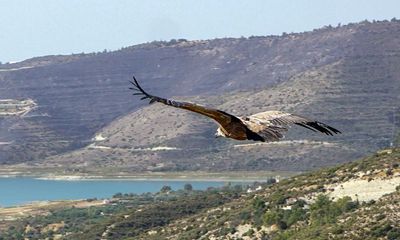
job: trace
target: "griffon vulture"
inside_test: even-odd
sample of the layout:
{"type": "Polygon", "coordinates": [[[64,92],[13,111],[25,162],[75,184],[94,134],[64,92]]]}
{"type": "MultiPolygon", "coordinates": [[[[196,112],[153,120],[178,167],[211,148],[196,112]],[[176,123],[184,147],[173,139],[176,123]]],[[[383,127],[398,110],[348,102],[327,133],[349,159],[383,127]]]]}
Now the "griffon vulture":
{"type": "Polygon", "coordinates": [[[339,130],[320,122],[312,120],[296,115],[279,111],[267,111],[244,117],[238,117],[217,109],[205,107],[197,104],[186,102],[180,102],[159,97],[148,94],[138,83],[135,77],[133,77],[133,86],[129,89],[136,91],[133,95],[142,95],[141,100],[148,99],[150,100],[149,105],[155,102],[159,102],[169,106],[184,109],[204,115],[215,120],[219,125],[219,126],[215,135],[217,137],[221,136],[238,140],[251,140],[265,142],[277,141],[283,137],[283,135],[288,129],[290,125],[295,124],[316,132],[320,132],[329,135],[341,133],[339,130]]]}

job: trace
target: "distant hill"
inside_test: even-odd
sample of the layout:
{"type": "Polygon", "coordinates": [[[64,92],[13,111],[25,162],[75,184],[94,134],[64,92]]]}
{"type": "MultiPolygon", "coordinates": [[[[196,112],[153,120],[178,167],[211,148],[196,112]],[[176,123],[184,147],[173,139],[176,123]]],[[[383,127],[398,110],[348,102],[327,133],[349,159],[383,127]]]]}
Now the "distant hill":
{"type": "Polygon", "coordinates": [[[352,160],[393,143],[400,121],[400,39],[400,21],[394,21],[364,22],[337,27],[326,27],[309,32],[262,37],[231,38],[197,41],[176,40],[168,42],[155,42],[124,48],[118,51],[93,54],[80,54],[68,56],[51,56],[36,58],[13,64],[0,65],[0,99],[32,99],[37,106],[22,117],[0,116],[0,142],[8,144],[0,144],[0,162],[4,164],[24,163],[29,166],[69,168],[87,173],[113,168],[123,171],[169,171],[192,170],[222,171],[229,170],[305,170],[352,160]],[[264,145],[213,138],[216,125],[206,119],[190,113],[157,105],[148,106],[131,95],[128,89],[130,80],[133,74],[141,81],[144,88],[153,94],[207,104],[235,114],[244,115],[272,109],[289,111],[314,118],[338,128],[344,134],[330,138],[295,128],[284,142],[264,145]]]}

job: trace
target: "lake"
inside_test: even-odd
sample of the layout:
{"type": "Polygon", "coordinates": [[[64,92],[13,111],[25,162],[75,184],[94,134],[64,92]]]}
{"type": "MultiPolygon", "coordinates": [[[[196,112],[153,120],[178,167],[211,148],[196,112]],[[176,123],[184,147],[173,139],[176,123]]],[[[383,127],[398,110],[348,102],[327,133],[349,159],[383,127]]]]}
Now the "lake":
{"type": "Polygon", "coordinates": [[[0,206],[4,207],[24,204],[34,201],[57,200],[68,200],[94,198],[110,198],[116,193],[134,193],[157,192],[165,185],[171,186],[173,190],[183,189],[183,187],[187,182],[192,185],[194,190],[204,190],[210,187],[218,187],[222,186],[227,182],[221,181],[196,181],[186,180],[182,181],[166,180],[78,180],[74,181],[52,180],[45,180],[21,177],[15,178],[0,178],[0,206]]]}

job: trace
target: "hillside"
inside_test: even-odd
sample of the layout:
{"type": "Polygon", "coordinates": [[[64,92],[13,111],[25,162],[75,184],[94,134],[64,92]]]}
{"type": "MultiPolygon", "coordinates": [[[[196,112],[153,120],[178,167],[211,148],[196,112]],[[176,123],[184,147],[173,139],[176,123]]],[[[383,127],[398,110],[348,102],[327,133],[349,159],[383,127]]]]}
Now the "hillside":
{"type": "Polygon", "coordinates": [[[48,237],[58,239],[215,239],[349,239],[400,239],[400,210],[398,202],[400,201],[400,149],[386,149],[366,158],[350,163],[300,175],[277,182],[272,179],[262,184],[255,184],[248,187],[237,185],[204,191],[186,190],[171,191],[166,188],[155,194],[117,194],[111,199],[102,202],[97,200],[79,201],[74,203],[66,202],[64,206],[59,202],[51,203],[37,207],[27,206],[29,216],[21,216],[21,209],[0,209],[0,213],[7,212],[7,216],[0,219],[0,239],[18,238],[41,239],[48,237]]]}
{"type": "Polygon", "coordinates": [[[37,58],[14,64],[0,65],[0,99],[31,99],[37,104],[34,110],[20,117],[10,116],[0,116],[0,142],[8,144],[0,144],[0,162],[4,164],[25,163],[21,166],[44,168],[61,168],[68,172],[77,169],[83,173],[99,172],[105,169],[112,171],[187,171],[286,170],[306,170],[352,160],[393,143],[400,121],[399,93],[400,89],[400,41],[397,36],[400,32],[400,21],[365,22],[337,27],[327,27],[309,32],[275,36],[195,41],[180,40],[168,42],[156,42],[129,47],[113,52],[37,58]],[[212,138],[216,126],[208,120],[186,112],[157,105],[148,106],[131,95],[127,88],[133,73],[149,92],[163,96],[206,104],[237,115],[245,115],[273,109],[289,111],[314,118],[340,129],[344,134],[330,138],[295,128],[283,142],[278,144],[257,144],[212,138]]]}

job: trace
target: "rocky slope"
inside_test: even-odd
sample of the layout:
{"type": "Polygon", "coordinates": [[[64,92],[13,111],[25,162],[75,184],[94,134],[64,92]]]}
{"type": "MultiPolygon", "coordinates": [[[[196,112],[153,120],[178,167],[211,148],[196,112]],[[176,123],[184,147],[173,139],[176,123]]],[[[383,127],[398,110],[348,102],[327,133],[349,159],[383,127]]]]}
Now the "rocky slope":
{"type": "MultiPolygon", "coordinates": [[[[245,240],[256,239],[305,239],[385,239],[394,240],[400,238],[400,160],[400,149],[385,149],[361,160],[292,177],[276,182],[270,179],[264,184],[257,183],[250,186],[229,185],[219,189],[210,189],[206,191],[195,191],[191,189],[172,191],[165,187],[159,193],[138,195],[130,194],[116,194],[112,200],[85,202],[77,206],[67,201],[64,207],[58,203],[31,210],[32,217],[20,216],[16,219],[8,216],[0,224],[3,230],[0,234],[0,240],[15,237],[34,239],[52,238],[65,239],[176,239],[241,239],[245,240]]],[[[11,214],[16,209],[6,209],[2,211],[11,214]]]]}
{"type": "Polygon", "coordinates": [[[242,198],[193,216],[176,221],[164,227],[152,229],[141,235],[136,239],[225,239],[229,238],[234,239],[398,239],[400,235],[400,218],[398,201],[400,200],[400,151],[395,149],[388,149],[356,162],[303,175],[284,180],[276,184],[255,190],[242,198]]]}
{"type": "Polygon", "coordinates": [[[228,170],[304,170],[351,160],[390,144],[393,140],[399,124],[400,60],[399,46],[400,21],[385,21],[371,23],[366,22],[333,28],[327,27],[310,32],[277,36],[199,41],[185,41],[157,42],[125,48],[115,52],[84,55],[58,56],[34,59],[16,64],[0,65],[0,95],[2,99],[33,99],[37,105],[36,110],[18,118],[0,118],[0,142],[13,143],[0,145],[0,163],[28,162],[35,165],[65,168],[73,164],[84,172],[118,166],[125,171],[228,170]],[[329,138],[295,128],[283,143],[275,144],[260,144],[213,139],[215,127],[209,120],[190,113],[157,105],[142,107],[146,104],[131,96],[128,90],[128,81],[134,73],[148,91],[162,96],[202,103],[239,115],[244,115],[272,109],[289,111],[314,118],[332,125],[343,131],[342,135],[329,138]]]}

